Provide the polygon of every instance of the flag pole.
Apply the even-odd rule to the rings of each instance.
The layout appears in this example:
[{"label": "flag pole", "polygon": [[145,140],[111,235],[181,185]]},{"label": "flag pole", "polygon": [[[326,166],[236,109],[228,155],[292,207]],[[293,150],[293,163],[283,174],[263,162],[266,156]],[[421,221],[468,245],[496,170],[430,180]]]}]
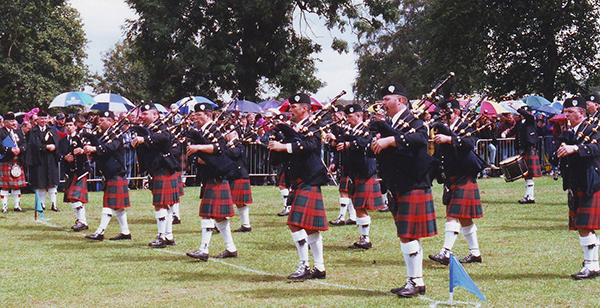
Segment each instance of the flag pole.
[{"label": "flag pole", "polygon": [[453,292],[449,292],[449,299],[448,304],[451,306],[455,305],[454,304],[453,296]]}]

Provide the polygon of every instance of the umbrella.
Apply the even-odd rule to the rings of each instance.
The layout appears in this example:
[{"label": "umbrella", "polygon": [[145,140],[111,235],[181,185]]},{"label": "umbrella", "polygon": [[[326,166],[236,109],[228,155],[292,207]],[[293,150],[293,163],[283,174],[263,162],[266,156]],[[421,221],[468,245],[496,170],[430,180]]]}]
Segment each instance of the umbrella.
[{"label": "umbrella", "polygon": [[552,103],[551,107],[553,107],[555,109],[562,111],[563,109],[563,105],[559,102],[555,102],[553,103]]},{"label": "umbrella", "polygon": [[105,111],[109,110],[115,112],[126,112],[136,107],[132,102],[118,94],[107,93],[103,93],[94,97],[95,104],[90,109],[96,110]]},{"label": "umbrella", "polygon": [[49,108],[60,107],[74,106],[78,106],[93,105],[95,102],[93,98],[88,94],[81,92],[65,92],[55,97],[49,106]]},{"label": "umbrella", "polygon": [[126,112],[134,108],[135,108],[135,106],[127,104],[113,103],[97,103],[93,105],[92,105],[91,109],[93,110],[106,111],[111,111],[119,113],[120,112]]},{"label": "umbrella", "polygon": [[547,105],[551,105],[551,102],[548,100],[540,96],[529,96],[521,99],[524,103],[532,107],[534,106]]},{"label": "umbrella", "polygon": [[[311,97],[311,101],[312,111],[315,111],[323,108],[322,104],[320,103],[315,99]],[[287,112],[290,104],[288,99],[286,99],[281,105],[279,108],[279,110],[283,112]]]},{"label": "umbrella", "polygon": [[553,115],[560,114],[562,110],[558,110],[548,105],[542,105],[540,106],[533,106],[532,109],[537,110],[537,111]]},{"label": "umbrella", "polygon": [[[508,101],[506,101],[500,102],[500,106],[504,107],[509,113],[517,114],[519,113],[515,110],[527,105],[522,101],[512,100]],[[510,107],[509,104],[510,104],[515,108]]]},{"label": "umbrella", "polygon": [[549,119],[548,122],[552,123],[555,122],[559,124],[560,125],[564,125],[566,122],[566,118],[565,114],[561,114],[563,113],[559,114],[558,114]]},{"label": "umbrella", "polygon": [[189,113],[190,110],[193,110],[193,108],[196,104],[201,103],[206,103],[211,104],[214,108],[218,107],[218,105],[210,100],[202,96],[189,96],[191,97],[186,97],[181,99],[175,103],[177,106],[181,106],[183,104],[191,98],[191,101],[187,102],[188,103],[184,106],[179,108],[181,112],[185,114]]},{"label": "umbrella", "polygon": [[487,113],[487,115],[495,115],[503,113],[509,113],[509,111],[507,110],[499,104],[494,102],[487,101],[483,101],[480,106],[480,107],[477,108],[477,111],[481,113]]},{"label": "umbrella", "polygon": [[162,105],[157,103],[156,103],[154,104],[159,112],[163,113],[167,113],[170,111]]},{"label": "umbrella", "polygon": [[266,100],[268,101],[264,101],[258,104],[261,108],[265,110],[273,108],[275,108],[279,107],[279,103],[277,101],[271,100]]},{"label": "umbrella", "polygon": [[236,111],[254,113],[263,113],[264,111],[258,104],[245,100],[237,100],[230,105],[227,110],[230,111]]}]

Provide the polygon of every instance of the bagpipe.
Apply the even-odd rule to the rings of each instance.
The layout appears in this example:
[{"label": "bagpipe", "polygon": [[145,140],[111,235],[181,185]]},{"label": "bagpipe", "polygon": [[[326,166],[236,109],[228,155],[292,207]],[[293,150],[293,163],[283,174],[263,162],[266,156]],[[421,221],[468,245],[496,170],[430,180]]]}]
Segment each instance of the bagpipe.
[{"label": "bagpipe", "polygon": [[189,144],[198,144],[202,145],[213,144],[218,144],[219,149],[215,149],[217,152],[211,154],[200,151],[194,153],[194,157],[197,157],[201,159],[214,169],[219,176],[226,177],[234,177],[237,170],[235,162],[223,153],[222,149],[226,146],[224,141],[221,136],[221,132],[218,131],[216,125],[208,125],[208,131],[204,133],[197,129],[191,128],[187,131],[186,136]]}]

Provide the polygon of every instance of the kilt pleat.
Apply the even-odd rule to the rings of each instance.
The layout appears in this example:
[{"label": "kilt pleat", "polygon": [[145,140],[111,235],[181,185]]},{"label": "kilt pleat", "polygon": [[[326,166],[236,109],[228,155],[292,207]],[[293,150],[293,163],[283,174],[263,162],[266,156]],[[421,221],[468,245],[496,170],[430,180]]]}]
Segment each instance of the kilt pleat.
[{"label": "kilt pleat", "polygon": [[253,203],[251,188],[250,181],[249,179],[237,179],[230,183],[230,187],[232,198],[233,204],[238,205],[245,205]]},{"label": "kilt pleat", "polygon": [[74,176],[70,182],[69,187],[65,190],[64,197],[64,202],[77,202],[88,203],[88,194],[87,181],[87,177],[82,178],[81,180],[77,180],[76,175],[72,175]]},{"label": "kilt pleat", "polygon": [[394,193],[394,201],[397,206],[395,210],[391,211],[394,218],[397,229],[397,233],[398,237],[402,237],[414,239],[430,237],[437,235],[435,211],[431,189],[416,189],[402,194]]},{"label": "kilt pleat", "polygon": [[528,179],[535,177],[541,177],[541,167],[538,154],[537,153],[537,149],[533,148],[524,153],[523,158],[525,161],[528,168],[528,174],[524,177]]},{"label": "kilt pleat", "polygon": [[179,171],[175,173],[175,177],[176,177],[179,190],[179,197],[181,197],[185,195],[183,182],[182,177],[182,172]]},{"label": "kilt pleat", "polygon": [[130,207],[130,202],[128,185],[128,181],[122,177],[117,175],[107,181],[104,193],[103,202],[103,206],[108,208],[115,209],[120,209]]},{"label": "kilt pleat", "polygon": [[18,177],[12,177],[11,172],[12,166],[16,163],[16,159],[12,162],[0,162],[0,188],[7,190],[12,189],[19,189],[25,187],[27,183],[25,177],[25,173],[22,166],[18,165],[21,169],[21,175]]},{"label": "kilt pleat", "polygon": [[226,180],[210,180],[204,185],[205,187],[204,194],[201,203],[199,216],[206,218],[220,218],[233,217],[235,214],[230,189],[229,182]]},{"label": "kilt pleat", "polygon": [[346,176],[340,176],[339,181],[339,192],[342,193],[349,193],[350,181],[350,177]]},{"label": "kilt pleat", "polygon": [[291,209],[288,218],[287,225],[294,226],[307,230],[322,231],[326,231],[329,229],[320,186],[311,186],[303,183],[291,190],[288,200],[291,205]]},{"label": "kilt pleat", "polygon": [[582,191],[578,191],[579,205],[576,212],[571,210],[569,212],[569,230],[585,229],[596,230],[600,230],[600,191],[596,192],[591,196],[585,196]]},{"label": "kilt pleat", "polygon": [[368,179],[362,179],[358,178],[354,179],[354,184],[355,188],[352,196],[352,200],[353,204],[356,209],[377,210],[385,207],[382,196],[381,189],[380,185],[375,176]]},{"label": "kilt pleat", "polygon": [[469,219],[470,218],[479,218],[483,217],[482,208],[478,186],[478,185],[474,177],[468,176],[470,177],[462,177],[457,181],[452,184],[450,188],[451,200],[446,209],[446,213],[449,217]]},{"label": "kilt pleat", "polygon": [[154,175],[152,179],[153,206],[169,206],[179,202],[179,191],[178,182],[176,174],[172,174],[168,169],[163,169],[159,171]]}]

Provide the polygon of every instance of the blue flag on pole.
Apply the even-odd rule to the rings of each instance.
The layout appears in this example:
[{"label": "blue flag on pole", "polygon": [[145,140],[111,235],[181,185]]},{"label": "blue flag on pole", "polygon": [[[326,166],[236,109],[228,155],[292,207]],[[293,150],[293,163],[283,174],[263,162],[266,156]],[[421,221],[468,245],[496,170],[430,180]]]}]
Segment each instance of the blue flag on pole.
[{"label": "blue flag on pole", "polygon": [[42,218],[44,218],[43,212],[43,208],[42,208],[40,199],[38,189],[35,189],[35,210],[39,215]]},{"label": "blue flag on pole", "polygon": [[449,290],[451,295],[455,287],[459,286],[464,288],[468,291],[478,296],[480,300],[485,302],[486,300],[484,296],[475,283],[470,277],[467,273],[463,267],[459,262],[454,254],[450,254],[449,271]]}]

